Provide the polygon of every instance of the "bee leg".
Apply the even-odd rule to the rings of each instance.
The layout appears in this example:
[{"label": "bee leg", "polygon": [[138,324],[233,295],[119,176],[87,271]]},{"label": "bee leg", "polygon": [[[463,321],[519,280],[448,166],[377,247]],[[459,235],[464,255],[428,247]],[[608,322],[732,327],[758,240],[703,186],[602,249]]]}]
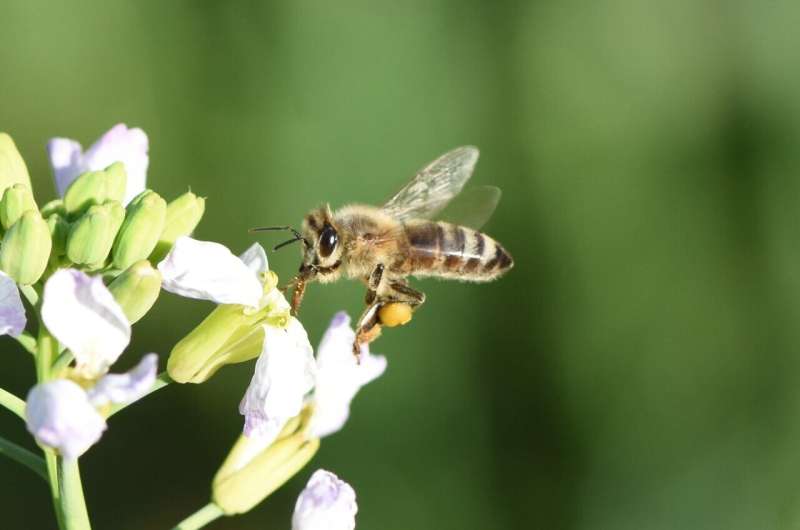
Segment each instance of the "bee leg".
[{"label": "bee leg", "polygon": [[356,357],[358,362],[360,363],[361,346],[369,343],[376,339],[381,334],[381,328],[378,316],[378,311],[381,307],[381,303],[374,302],[367,307],[360,317],[356,327],[356,334],[353,346],[353,352]]},{"label": "bee leg", "polygon": [[383,277],[384,265],[379,263],[373,270],[367,281],[368,289],[365,298],[365,302],[368,306],[372,305],[375,301],[380,284]]},{"label": "bee leg", "polygon": [[407,282],[400,280],[396,280],[389,283],[389,288],[393,291],[385,296],[384,302],[396,302],[407,303],[414,309],[423,304],[425,300],[425,294],[410,287]]},{"label": "bee leg", "polygon": [[293,280],[294,288],[292,297],[291,310],[291,314],[297,316],[305,291],[306,286],[306,282],[303,278],[297,277]]}]

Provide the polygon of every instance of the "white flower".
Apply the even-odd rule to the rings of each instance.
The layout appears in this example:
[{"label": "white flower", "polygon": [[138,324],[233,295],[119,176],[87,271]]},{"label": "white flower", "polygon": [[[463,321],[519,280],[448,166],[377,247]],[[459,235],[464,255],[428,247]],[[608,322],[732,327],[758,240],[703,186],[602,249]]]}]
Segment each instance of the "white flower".
[{"label": "white flower", "polygon": [[253,377],[239,408],[241,414],[245,416],[244,434],[248,436],[267,438],[272,438],[278,433],[287,420],[299,414],[303,406],[304,396],[313,388],[315,367],[312,348],[305,330],[298,320],[292,317],[286,329],[264,325],[264,333],[263,350],[257,361]]},{"label": "white flower", "polygon": [[332,473],[321,469],[313,474],[305,488],[298,497],[292,519],[292,530],[353,530],[355,526],[355,516],[357,512],[356,496],[352,487]]},{"label": "white flower", "polygon": [[312,399],[314,403],[314,413],[311,419],[310,434],[316,437],[327,436],[341,429],[349,416],[351,402],[360,388],[378,377],[385,371],[387,362],[385,357],[370,354],[367,345],[362,346],[360,365],[352,352],[352,345],[355,339],[355,333],[350,326],[350,317],[344,312],[340,312],[335,315],[322,339],[317,352],[317,372],[315,388]]},{"label": "white flower", "polygon": [[88,171],[101,170],[114,163],[120,161],[124,163],[127,176],[127,183],[124,204],[144,190],[146,185],[146,175],[149,162],[147,135],[139,128],[130,129],[124,124],[120,123],[110,129],[85,152],[77,141],[64,138],[54,138],[49,141],[47,147],[59,195],[63,196],[70,184],[80,175]]},{"label": "white flower", "polygon": [[123,374],[108,374],[101,378],[94,387],[87,391],[74,382],[66,379],[58,379],[33,386],[27,397],[25,414],[27,427],[40,444],[59,450],[64,457],[72,459],[79,457],[98,441],[107,427],[103,416],[98,412],[98,408],[110,404],[127,404],[139,399],[151,388],[155,379],[158,360],[156,354],[147,354],[139,364],[128,372]]},{"label": "white flower", "polygon": [[10,335],[14,337],[19,336],[25,328],[27,322],[25,312],[16,283],[6,274],[0,270],[0,335]]},{"label": "white flower", "polygon": [[[178,239],[165,259],[157,265],[162,275],[162,285],[165,290],[186,297],[211,301],[221,304],[239,304],[256,307],[264,292],[259,276],[261,265],[257,263],[260,259],[258,251],[252,247],[245,253],[250,262],[246,263],[240,258],[232,254],[229,249],[219,243],[196,240],[185,236]],[[266,255],[263,254],[263,264],[266,268]]]},{"label": "white flower", "polygon": [[42,309],[42,318],[47,328],[57,340],[67,347],[73,354],[76,360],[76,370],[82,376],[88,379],[94,379],[106,373],[130,342],[131,332],[130,325],[123,311],[100,277],[91,277],[80,271],[73,269],[62,269],[53,274],[45,284]]},{"label": "white flower", "polygon": [[93,388],[88,391],[90,401],[96,408],[110,404],[126,404],[134,402],[146,394],[155,381],[158,364],[158,355],[151,353],[144,356],[136,366],[124,374],[107,374],[100,379]]},{"label": "white flower", "polygon": [[74,459],[84,453],[88,448],[99,440],[106,427],[106,422],[89,400],[87,393],[77,384],[68,380],[60,379],[36,385],[29,392],[26,403],[26,421],[28,430],[40,444],[57,449],[65,458]]}]

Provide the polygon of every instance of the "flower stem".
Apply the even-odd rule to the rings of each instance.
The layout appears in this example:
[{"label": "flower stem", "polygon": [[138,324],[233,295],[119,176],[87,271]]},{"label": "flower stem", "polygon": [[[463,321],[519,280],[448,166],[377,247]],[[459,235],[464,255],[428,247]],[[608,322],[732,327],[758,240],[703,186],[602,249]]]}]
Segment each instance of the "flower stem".
[{"label": "flower stem", "polygon": [[25,401],[4,389],[0,388],[0,405],[6,408],[18,416],[24,421],[25,419]]},{"label": "flower stem", "polygon": [[[161,372],[156,378],[150,389],[140,399],[168,385],[173,381],[166,372]],[[110,417],[123,409],[131,403],[126,404],[118,404],[112,405],[106,417]]]},{"label": "flower stem", "polygon": [[36,288],[30,285],[19,285],[19,290],[31,305],[32,306],[36,306],[39,301],[39,293]]},{"label": "flower stem", "polygon": [[37,343],[36,338],[32,336],[29,332],[25,331],[15,338],[19,344],[23,346],[25,350],[34,355],[36,355],[37,349]]},{"label": "flower stem", "polygon": [[60,502],[65,530],[90,530],[91,527],[83,493],[78,463],[77,459],[70,459],[58,458],[60,475],[59,480],[59,488],[61,493]]},{"label": "flower stem", "polygon": [[211,502],[179,523],[173,530],[196,530],[202,528],[211,522],[215,520],[224,514],[221,508],[213,502]]},{"label": "flower stem", "polygon": [[27,467],[41,477],[46,481],[48,480],[47,470],[45,462],[42,458],[28,450],[4,438],[0,437],[0,453],[21,464]]}]

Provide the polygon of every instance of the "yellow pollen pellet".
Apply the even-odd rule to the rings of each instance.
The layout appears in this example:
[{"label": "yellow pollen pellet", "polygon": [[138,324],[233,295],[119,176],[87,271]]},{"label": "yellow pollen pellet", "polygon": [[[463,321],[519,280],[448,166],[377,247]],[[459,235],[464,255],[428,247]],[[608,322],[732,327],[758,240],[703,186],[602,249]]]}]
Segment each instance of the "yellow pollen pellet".
[{"label": "yellow pollen pellet", "polygon": [[412,316],[412,310],[411,306],[405,303],[395,302],[397,303],[389,303],[380,307],[378,314],[381,324],[387,327],[393,327],[403,325],[410,321]]}]

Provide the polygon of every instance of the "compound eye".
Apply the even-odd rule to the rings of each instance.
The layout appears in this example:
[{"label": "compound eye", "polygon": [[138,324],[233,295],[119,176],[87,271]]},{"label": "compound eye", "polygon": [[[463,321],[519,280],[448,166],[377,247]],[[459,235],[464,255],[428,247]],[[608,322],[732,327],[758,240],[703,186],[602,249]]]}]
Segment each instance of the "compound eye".
[{"label": "compound eye", "polygon": [[319,253],[321,257],[326,258],[332,254],[338,242],[338,235],[335,229],[331,226],[326,224],[320,236],[319,245]]}]

